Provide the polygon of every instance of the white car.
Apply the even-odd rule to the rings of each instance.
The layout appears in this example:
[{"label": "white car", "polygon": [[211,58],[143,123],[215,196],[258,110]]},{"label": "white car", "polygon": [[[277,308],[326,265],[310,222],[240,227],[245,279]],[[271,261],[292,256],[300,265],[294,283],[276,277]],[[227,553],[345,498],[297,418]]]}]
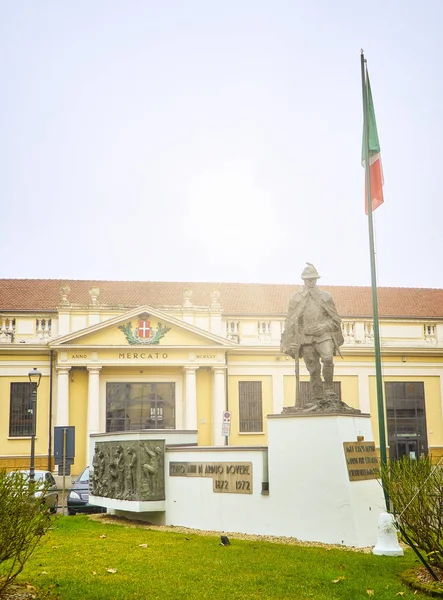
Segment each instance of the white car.
[{"label": "white car", "polygon": [[[51,472],[42,470],[34,470],[34,479],[36,490],[34,494],[37,497],[44,496],[45,503],[49,508],[51,513],[56,513],[58,505],[58,490],[56,482]],[[27,480],[29,480],[30,474],[30,470],[20,470],[9,473],[9,475],[16,474],[20,474]]]}]

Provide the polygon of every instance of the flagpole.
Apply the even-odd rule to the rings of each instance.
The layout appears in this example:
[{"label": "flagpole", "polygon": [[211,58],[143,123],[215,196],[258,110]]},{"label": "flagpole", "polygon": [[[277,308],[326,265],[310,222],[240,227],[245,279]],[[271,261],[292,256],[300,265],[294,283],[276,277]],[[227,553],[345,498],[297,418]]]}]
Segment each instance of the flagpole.
[{"label": "flagpole", "polygon": [[[364,125],[364,150],[366,189],[366,196],[368,221],[371,273],[371,281],[374,335],[377,401],[380,447],[380,461],[383,469],[387,462],[386,447],[385,420],[383,394],[383,387],[381,363],[379,323],[377,289],[374,240],[373,229],[373,215],[371,189],[370,173],[369,130],[368,107],[367,72],[366,61],[362,50],[361,53],[361,67]],[[385,490],[385,497],[387,501],[387,495]]]}]

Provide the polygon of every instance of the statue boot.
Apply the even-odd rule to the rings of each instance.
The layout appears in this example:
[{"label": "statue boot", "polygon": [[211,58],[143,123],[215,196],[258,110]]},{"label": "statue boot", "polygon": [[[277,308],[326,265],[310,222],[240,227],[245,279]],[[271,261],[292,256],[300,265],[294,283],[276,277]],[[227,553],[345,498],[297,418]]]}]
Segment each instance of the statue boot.
[{"label": "statue boot", "polygon": [[324,396],[326,400],[337,400],[337,396],[333,388],[333,380],[334,366],[324,365],[323,367],[324,389]]},{"label": "statue boot", "polygon": [[315,377],[311,377],[311,385],[313,400],[316,402],[324,400],[324,396],[323,383],[319,374]]}]

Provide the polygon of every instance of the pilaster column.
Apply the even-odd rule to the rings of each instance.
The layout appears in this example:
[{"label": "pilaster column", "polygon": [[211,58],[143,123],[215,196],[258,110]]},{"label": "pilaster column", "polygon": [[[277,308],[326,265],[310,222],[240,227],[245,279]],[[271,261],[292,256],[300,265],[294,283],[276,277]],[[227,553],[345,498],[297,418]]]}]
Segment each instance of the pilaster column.
[{"label": "pilaster column", "polygon": [[197,401],[196,378],[196,367],[184,367],[185,375],[185,430],[198,430],[197,417]]},{"label": "pilaster column", "polygon": [[89,378],[88,387],[87,427],[86,453],[87,459],[87,464],[91,464],[90,461],[91,457],[90,452],[91,443],[89,438],[92,433],[99,433],[101,429],[100,424],[100,399],[99,395],[100,389],[100,373],[101,367],[93,366],[95,367],[88,367]]},{"label": "pilaster column", "polygon": [[219,446],[224,445],[225,439],[222,433],[223,412],[226,406],[226,401],[225,368],[214,368],[213,371],[213,427],[212,444],[215,446]]},{"label": "pilaster column", "polygon": [[56,411],[56,419],[55,426],[69,426],[69,375],[70,367],[66,367],[56,366],[57,376],[57,388]]}]

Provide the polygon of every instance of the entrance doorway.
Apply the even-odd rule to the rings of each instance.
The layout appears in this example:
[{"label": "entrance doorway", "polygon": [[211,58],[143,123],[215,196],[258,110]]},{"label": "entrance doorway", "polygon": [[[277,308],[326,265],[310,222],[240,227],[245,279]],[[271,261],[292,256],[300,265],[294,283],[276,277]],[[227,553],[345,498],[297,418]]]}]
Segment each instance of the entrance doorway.
[{"label": "entrance doorway", "polygon": [[418,458],[418,441],[417,437],[412,439],[407,439],[397,440],[396,445],[397,443],[397,454],[396,458],[400,459],[405,456],[409,458],[414,459]]},{"label": "entrance doorway", "polygon": [[387,416],[388,441],[390,448],[390,457],[397,459],[407,456],[412,459],[417,459],[421,456],[426,456],[428,452],[428,444],[427,440],[425,407],[424,386],[423,382],[385,382],[385,389]]}]

